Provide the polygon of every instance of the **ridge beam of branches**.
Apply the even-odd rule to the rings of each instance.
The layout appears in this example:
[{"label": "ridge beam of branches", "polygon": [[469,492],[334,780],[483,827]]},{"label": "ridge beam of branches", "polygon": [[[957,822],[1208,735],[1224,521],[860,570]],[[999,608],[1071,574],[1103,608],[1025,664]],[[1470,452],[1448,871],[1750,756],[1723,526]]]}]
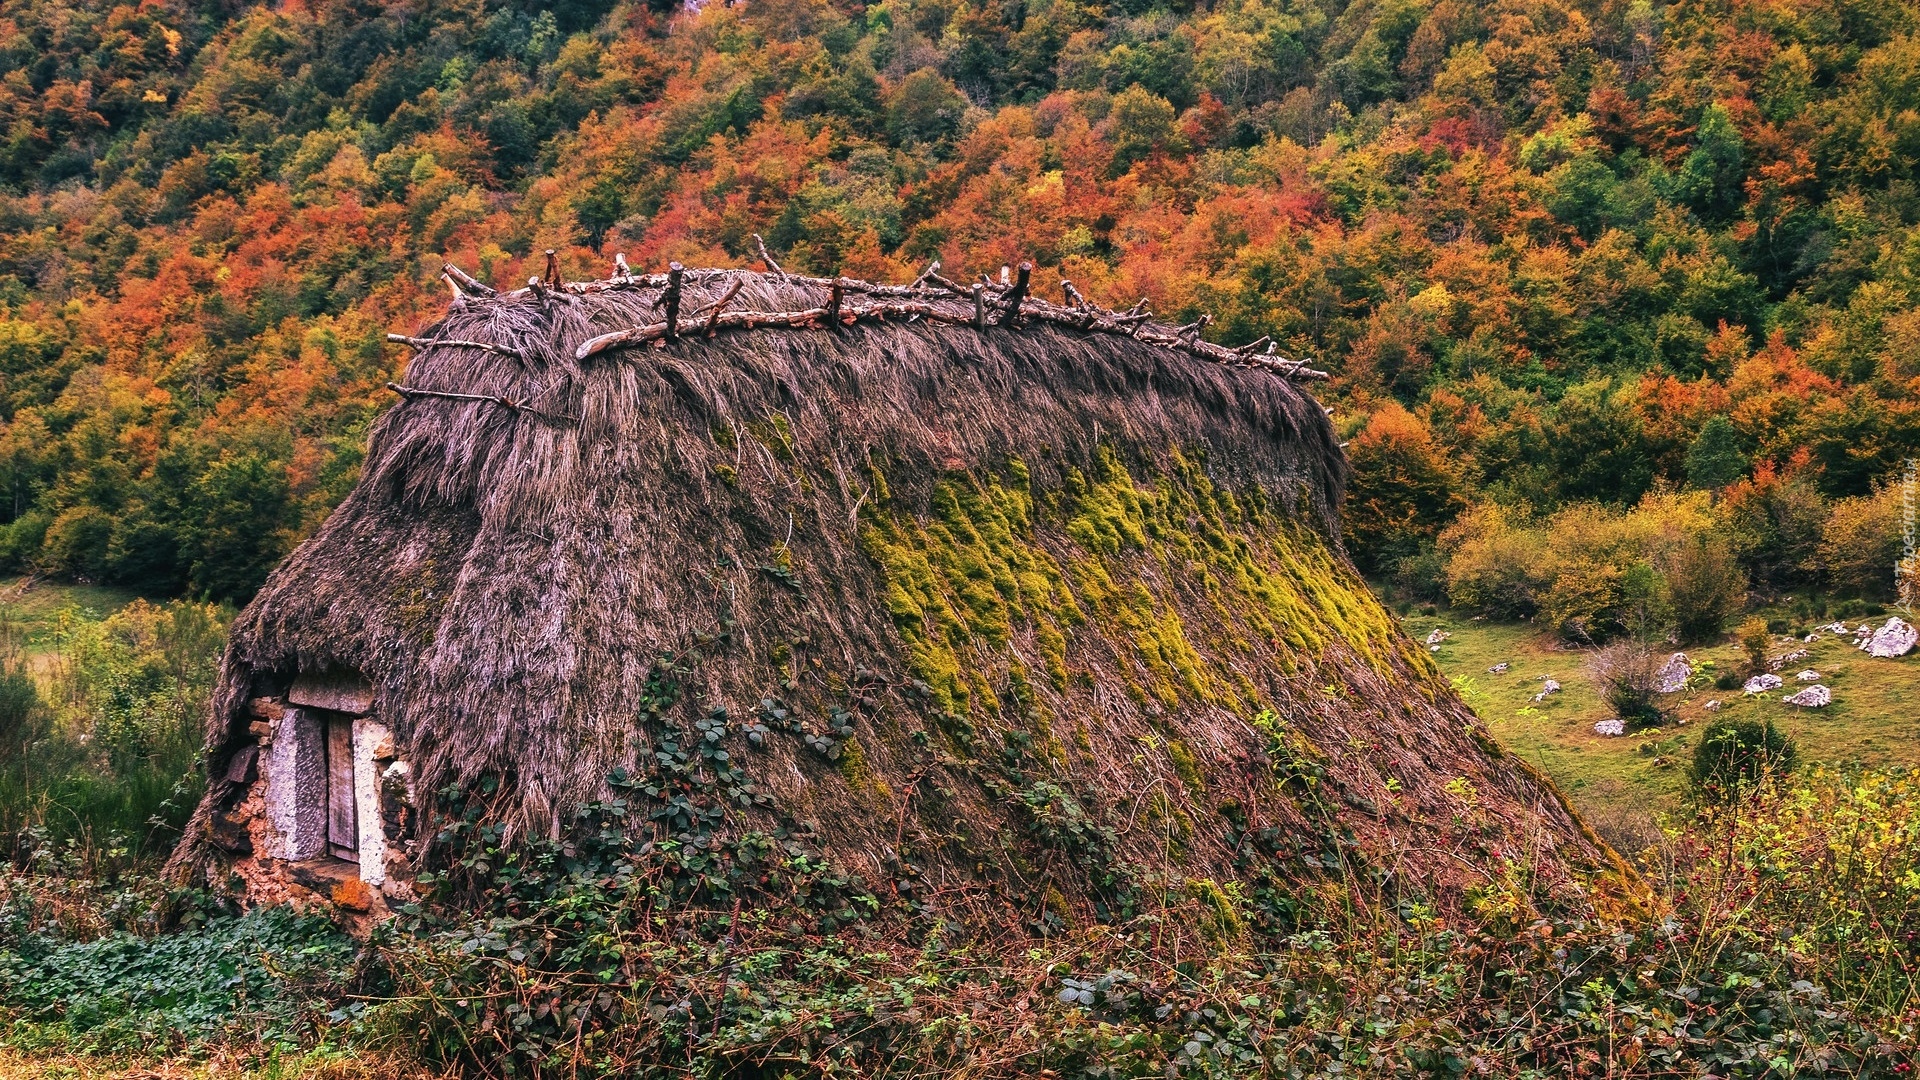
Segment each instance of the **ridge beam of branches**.
[{"label": "ridge beam of branches", "polygon": [[[949,325],[982,327],[987,311],[984,287],[977,292],[978,306],[971,312],[927,300],[884,300],[863,304],[842,303],[837,319],[827,306],[786,312],[718,311],[708,315],[702,326],[675,327],[672,336],[665,321],[599,335],[581,344],[574,353],[578,361],[618,347],[648,344],[663,347],[669,339],[703,330],[709,334],[724,330],[787,329],[818,329],[867,320],[876,321],[924,319]],[[1208,342],[1156,334],[1138,336],[1138,340],[1232,366],[1260,368],[1288,378],[1326,379],[1327,373],[1308,368],[1300,361],[1281,362],[1260,356],[1251,356]],[[1127,332],[1113,320],[1098,320],[1090,327],[1083,324],[1083,313],[1037,301],[1021,309],[1028,317],[1076,330],[1122,334]]]}]

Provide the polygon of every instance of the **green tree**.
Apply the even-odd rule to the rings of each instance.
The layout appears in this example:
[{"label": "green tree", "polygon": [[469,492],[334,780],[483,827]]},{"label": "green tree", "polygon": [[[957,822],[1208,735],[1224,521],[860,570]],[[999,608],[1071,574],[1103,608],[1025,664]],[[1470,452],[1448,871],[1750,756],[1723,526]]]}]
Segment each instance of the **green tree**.
[{"label": "green tree", "polygon": [[1685,458],[1689,484],[1698,489],[1719,492],[1745,475],[1750,463],[1745,453],[1741,450],[1738,432],[1725,415],[1715,415],[1708,418],[1691,444]]}]

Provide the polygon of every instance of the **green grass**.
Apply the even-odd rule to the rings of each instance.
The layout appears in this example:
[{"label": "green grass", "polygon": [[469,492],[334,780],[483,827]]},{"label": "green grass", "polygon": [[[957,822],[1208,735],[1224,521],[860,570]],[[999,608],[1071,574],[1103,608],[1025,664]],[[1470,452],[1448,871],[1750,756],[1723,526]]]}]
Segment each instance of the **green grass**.
[{"label": "green grass", "polygon": [[[1606,738],[1593,732],[1594,722],[1610,716],[1587,669],[1588,651],[1566,648],[1530,625],[1479,621],[1445,613],[1407,616],[1406,629],[1422,639],[1436,627],[1453,635],[1434,656],[1504,745],[1549,775],[1604,833],[1609,823],[1681,808],[1694,737],[1716,715],[1772,720],[1795,739],[1803,765],[1920,767],[1920,651],[1898,660],[1874,659],[1854,648],[1851,639],[1822,633],[1811,645],[1776,637],[1773,655],[1804,647],[1812,654],[1781,671],[1787,686],[1761,699],[1709,686],[1666,699],[1678,722],[1665,728]],[[1818,711],[1786,705],[1779,699],[1800,687],[1794,675],[1810,667],[1834,693],[1834,704]],[[1685,650],[1694,662],[1713,661],[1718,672],[1742,670],[1744,654],[1730,641]],[[1548,675],[1563,684],[1564,690],[1537,704],[1532,698]],[[1505,660],[1511,667],[1505,674],[1491,674],[1488,669]],[[1716,698],[1724,704],[1718,715],[1703,707]],[[1848,622],[1884,623],[1885,616]]]}]

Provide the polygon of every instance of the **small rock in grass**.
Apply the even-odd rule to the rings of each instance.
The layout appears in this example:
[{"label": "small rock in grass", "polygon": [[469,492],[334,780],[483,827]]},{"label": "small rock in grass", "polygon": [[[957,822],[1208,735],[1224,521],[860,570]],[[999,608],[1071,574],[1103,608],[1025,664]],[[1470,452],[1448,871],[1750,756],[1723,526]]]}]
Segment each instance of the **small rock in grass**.
[{"label": "small rock in grass", "polygon": [[1490,674],[1501,674],[1505,673],[1509,670],[1510,666],[1508,662],[1501,662],[1487,669]]},{"label": "small rock in grass", "polygon": [[1692,666],[1685,652],[1675,652],[1656,675],[1655,690],[1660,693],[1674,693],[1684,689],[1687,681],[1692,674]]},{"label": "small rock in grass", "polygon": [[1612,737],[1624,735],[1625,731],[1624,721],[1616,718],[1599,721],[1594,724],[1594,732],[1599,735]]},{"label": "small rock in grass", "polygon": [[1779,676],[1769,673],[1764,673],[1751,678],[1743,685],[1744,692],[1750,695],[1763,693],[1767,691],[1779,688],[1783,685],[1783,681]]},{"label": "small rock in grass", "polygon": [[1794,694],[1782,699],[1787,704],[1811,708],[1825,707],[1832,702],[1831,690],[1826,686],[1816,684],[1805,688]]},{"label": "small rock in grass", "polygon": [[1717,712],[1723,707],[1723,703],[1717,699],[1707,701],[1703,707],[1705,711],[1712,712]]},{"label": "small rock in grass", "polygon": [[1542,688],[1532,699],[1537,702],[1542,701],[1550,695],[1561,691],[1562,687],[1557,681],[1551,678],[1546,678]]},{"label": "small rock in grass", "polygon": [[1796,677],[1800,682],[1816,682],[1820,680],[1821,676],[1819,672],[1810,669],[1800,671]]},{"label": "small rock in grass", "polygon": [[1425,643],[1431,646],[1435,646],[1448,639],[1452,636],[1444,630],[1436,628],[1425,638]]}]

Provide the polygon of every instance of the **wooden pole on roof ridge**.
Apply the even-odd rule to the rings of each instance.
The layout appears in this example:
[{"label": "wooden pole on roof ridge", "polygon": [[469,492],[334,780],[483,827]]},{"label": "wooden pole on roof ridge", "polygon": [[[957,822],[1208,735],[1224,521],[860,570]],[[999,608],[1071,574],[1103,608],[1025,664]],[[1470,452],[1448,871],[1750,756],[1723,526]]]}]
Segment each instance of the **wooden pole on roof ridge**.
[{"label": "wooden pole on roof ridge", "polygon": [[709,317],[705,327],[705,336],[710,337],[715,335],[720,319],[721,312],[739,292],[743,283],[743,279],[735,276],[726,292],[708,309]]},{"label": "wooden pole on roof ridge", "polygon": [[529,277],[527,287],[530,293],[536,298],[543,310],[548,306],[548,291],[538,274]]},{"label": "wooden pole on roof ridge", "polygon": [[843,296],[844,281],[837,271],[832,278],[829,287],[829,295],[826,307],[826,315],[827,329],[838,332],[839,328]]},{"label": "wooden pole on roof ridge", "polygon": [[672,341],[677,338],[677,323],[681,298],[682,279],[684,272],[684,266],[676,261],[670,261],[668,271],[668,281],[661,298],[665,309],[666,340]]},{"label": "wooden pole on roof ridge", "polygon": [[[1004,325],[1011,325],[1019,315],[1021,304],[1028,294],[1030,276],[1033,266],[1031,262],[1025,261],[1019,264],[1017,280],[1002,299],[1007,311],[1000,321]],[[1003,266],[1002,273],[1004,279],[1008,270]]]},{"label": "wooden pole on roof ridge", "polygon": [[980,283],[975,283],[969,288],[974,308],[974,315],[973,322],[976,330],[985,331],[987,324],[987,315],[984,292],[985,286]]},{"label": "wooden pole on roof ridge", "polygon": [[555,249],[545,249],[545,279],[549,287],[557,288],[560,284],[557,260],[557,254]]},{"label": "wooden pole on roof ridge", "polygon": [[497,295],[496,290],[473,278],[467,274],[451,261],[443,263],[443,273],[450,277],[462,287],[468,293],[479,296],[490,297]]},{"label": "wooden pole on roof ridge", "polygon": [[615,268],[617,277],[630,280],[633,276],[624,252],[617,252],[614,258]]},{"label": "wooden pole on roof ridge", "polygon": [[762,260],[770,271],[783,280],[787,277],[786,273],[772,257],[762,236],[756,232],[752,236]]}]

